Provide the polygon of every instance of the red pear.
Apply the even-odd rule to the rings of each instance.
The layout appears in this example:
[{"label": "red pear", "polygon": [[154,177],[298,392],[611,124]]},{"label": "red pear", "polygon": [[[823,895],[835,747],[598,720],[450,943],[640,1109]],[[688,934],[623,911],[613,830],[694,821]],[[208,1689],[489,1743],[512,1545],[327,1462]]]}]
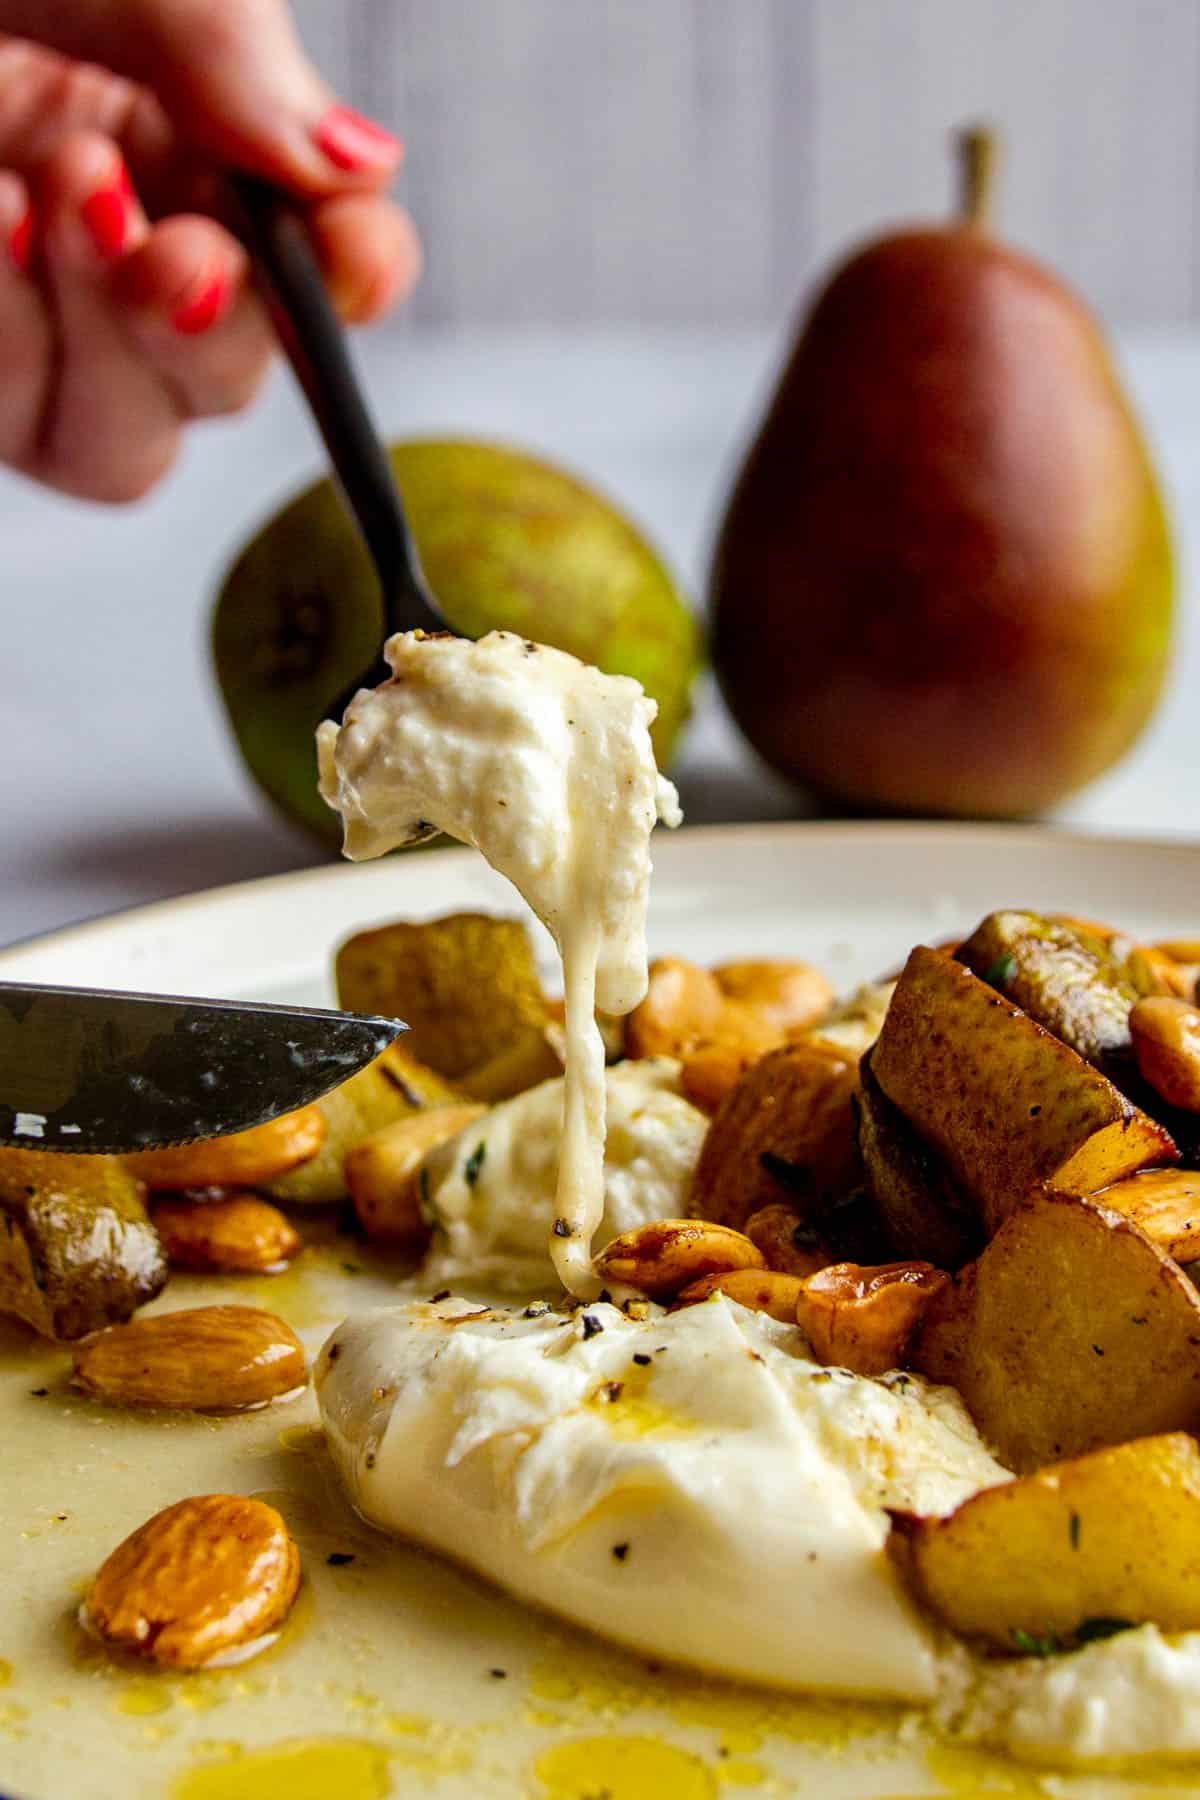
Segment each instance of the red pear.
[{"label": "red pear", "polygon": [[1151,716],[1167,670],[1173,586],[1171,549],[1162,499],[1142,436],[1099,326],[1082,301],[1047,269],[988,234],[983,217],[992,139],[979,132],[963,134],[965,211],[953,224],[901,231],[870,243],[835,273],[808,317],[732,496],[717,547],[711,585],[714,664],[731,711],[749,740],[774,768],[837,801],[869,810],[1016,817],[1051,807],[1120,759]]}]

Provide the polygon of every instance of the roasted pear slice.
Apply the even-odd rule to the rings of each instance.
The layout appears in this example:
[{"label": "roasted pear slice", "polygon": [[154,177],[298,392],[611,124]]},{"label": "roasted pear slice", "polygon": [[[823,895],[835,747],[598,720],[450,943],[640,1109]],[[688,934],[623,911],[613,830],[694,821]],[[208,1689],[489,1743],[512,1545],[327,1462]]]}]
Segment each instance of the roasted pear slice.
[{"label": "roasted pear slice", "polygon": [[1029,912],[1010,910],[990,913],[959,947],[956,957],[1084,1059],[1119,1081],[1123,1071],[1132,1069],[1129,1015],[1140,996],[1124,965],[1101,938],[1082,927]]},{"label": "roasted pear slice", "polygon": [[898,1560],[922,1601],[955,1631],[1004,1651],[1044,1654],[1110,1635],[1124,1626],[1151,1622],[1170,1632],[1200,1627],[1200,1451],[1192,1438],[1181,1432],[1144,1438],[1049,1466],[1024,1478],[976,1493],[945,1517],[895,1517]]},{"label": "roasted pear slice", "polygon": [[1087,1195],[1144,1167],[1178,1161],[1175,1143],[1166,1129],[1133,1104],[1107,1078],[1001,994],[943,951],[918,946],[908,958],[870,1062],[879,1087],[944,1163],[956,1187],[978,1211],[989,1234],[1036,1187],[1047,1182],[1064,1193]]},{"label": "roasted pear slice", "polygon": [[941,1269],[958,1269],[982,1248],[984,1237],[979,1217],[958,1191],[943,1164],[883,1092],[873,1074],[870,1053],[860,1063],[861,1088],[857,1100],[858,1141],[868,1186],[899,1256],[927,1260]]},{"label": "roasted pear slice", "polygon": [[432,1070],[415,1061],[402,1038],[359,1073],[314,1103],[327,1125],[324,1140],[314,1156],[271,1182],[265,1191],[290,1203],[327,1204],[347,1198],[348,1189],[343,1170],[347,1153],[375,1133],[414,1113],[462,1100],[455,1088]]},{"label": "roasted pear slice", "polygon": [[521,921],[462,912],[423,923],[397,922],[356,934],[338,949],[335,969],[339,1003],[350,1011],[367,1011],[407,1021],[406,1047],[413,1056],[455,1084],[470,1097],[494,1103],[561,1072],[561,1061],[552,1042],[553,1011],[542,989],[529,937]]},{"label": "roasted pear slice", "polygon": [[978,1259],[932,1300],[910,1352],[910,1365],[932,1380],[957,1387],[983,1435],[1003,1462],[1021,1474],[1053,1461],[1160,1432],[1200,1430],[1200,1294],[1178,1266],[1132,1219],[1093,1201],[1050,1191],[1033,1196],[1012,1212]]},{"label": "roasted pear slice", "polygon": [[47,1337],[72,1341],[104,1326],[122,1322],[163,1288],[167,1275],[167,1262],[144,1206],[145,1187],[116,1157],[64,1154],[0,1147],[0,1311],[15,1314]]}]

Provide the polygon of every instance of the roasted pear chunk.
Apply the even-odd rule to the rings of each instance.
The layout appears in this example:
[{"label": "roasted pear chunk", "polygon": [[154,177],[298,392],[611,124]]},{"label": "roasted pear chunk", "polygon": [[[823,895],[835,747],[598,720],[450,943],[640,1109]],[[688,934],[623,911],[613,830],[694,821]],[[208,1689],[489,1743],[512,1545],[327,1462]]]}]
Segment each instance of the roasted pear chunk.
[{"label": "roasted pear chunk", "polygon": [[435,1072],[417,1062],[402,1039],[394,1043],[363,1070],[313,1104],[325,1122],[325,1137],[315,1155],[265,1186],[267,1192],[290,1203],[325,1204],[345,1199],[348,1192],[344,1171],[346,1155],[367,1138],[396,1122],[427,1109],[453,1103],[462,1098],[453,1086]]},{"label": "roasted pear chunk", "polygon": [[957,959],[1087,1061],[1117,1079],[1131,1065],[1129,1015],[1140,996],[1125,967],[1102,938],[1082,926],[1024,911],[998,911],[987,916],[957,951]]},{"label": "roasted pear chunk", "polygon": [[1133,1104],[1101,1073],[987,983],[944,952],[919,946],[910,954],[870,1061],[878,1086],[938,1156],[958,1191],[978,1212],[989,1235],[1038,1185],[1049,1183],[1062,1192],[1086,1195],[1146,1166],[1178,1161],[1176,1146],[1167,1130]]},{"label": "roasted pear chunk", "polygon": [[933,1380],[957,1387],[981,1431],[1002,1461],[1020,1473],[1136,1437],[1200,1428],[1200,1294],[1176,1264],[1131,1219],[1096,1202],[1054,1192],[1036,1194],[1012,1212],[978,1259],[932,1300],[910,1352],[910,1365]]},{"label": "roasted pear chunk", "polygon": [[955,1631],[1003,1651],[1045,1654],[1112,1634],[1123,1626],[1152,1622],[1169,1632],[1200,1627],[1200,1451],[1192,1437],[1180,1432],[1139,1439],[1058,1464],[974,1495],[945,1517],[895,1517],[897,1558],[922,1602]]},{"label": "roasted pear chunk", "polygon": [[942,1163],[883,1092],[873,1074],[869,1053],[860,1064],[861,1089],[858,1098],[858,1140],[868,1185],[897,1253],[902,1257],[928,1261],[947,1271],[958,1268],[982,1249],[983,1233],[978,1214],[963,1200]]},{"label": "roasted pear chunk", "polygon": [[504,1099],[562,1071],[556,1046],[554,1011],[543,991],[528,935],[521,921],[463,912],[424,923],[398,922],[354,935],[337,951],[335,970],[339,1003],[348,1009],[404,1019],[410,1028],[405,1042],[411,1055],[458,1086],[466,1096],[488,1102]]},{"label": "roasted pear chunk", "polygon": [[799,1041],[768,1053],[746,1070],[714,1115],[702,1148],[693,1183],[692,1206],[696,1214],[738,1229],[766,1204],[787,1198],[805,1219],[820,1216],[855,1187],[859,1171],[851,1100],[858,1086],[858,1057],[831,1046]]},{"label": "roasted pear chunk", "polygon": [[164,1287],[167,1262],[144,1205],[144,1186],[117,1158],[0,1148],[0,1310],[17,1315],[46,1337],[72,1341],[104,1326],[125,1321]]}]

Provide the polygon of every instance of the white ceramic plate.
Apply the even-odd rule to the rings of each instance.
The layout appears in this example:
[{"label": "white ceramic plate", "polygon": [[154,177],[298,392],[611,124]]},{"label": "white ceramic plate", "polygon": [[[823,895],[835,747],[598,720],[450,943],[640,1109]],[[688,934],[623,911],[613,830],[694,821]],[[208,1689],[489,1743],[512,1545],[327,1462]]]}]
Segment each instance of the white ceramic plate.
[{"label": "white ceramic plate", "polygon": [[[353,1518],[328,1480],[310,1398],[264,1413],[217,1421],[111,1413],[75,1398],[65,1381],[69,1358],[0,1323],[0,1592],[0,1786],[25,1800],[108,1800],[119,1793],[165,1800],[375,1800],[386,1795],[496,1796],[498,1800],[707,1800],[727,1792],[883,1797],[1045,1792],[1036,1780],[987,1757],[937,1748],[901,1713],[808,1704],[655,1670],[522,1609],[438,1561],[378,1537]],[[997,828],[801,825],[659,833],[651,917],[651,947],[706,959],[781,952],[813,958],[843,987],[893,965],[914,942],[946,936],[999,905],[1025,905],[1106,917],[1147,935],[1200,935],[1200,849]],[[270,879],[152,906],[32,941],[0,955],[3,977],[235,997],[328,1000],[330,953],[350,931],[395,916],[418,918],[465,907],[518,911],[512,892],[470,853],[439,851]],[[81,1586],[113,1544],[156,1509],[186,1494],[222,1490],[267,1494],[285,1511],[301,1543],[308,1583],[280,1645],[246,1668],[183,1678],[116,1665],[80,1640],[70,1620]],[[395,1273],[347,1241],[314,1246],[281,1278],[174,1279],[158,1309],[234,1297],[277,1308],[314,1347],[345,1312],[388,1296]],[[1143,1788],[1057,1777],[1053,1792],[1095,1799]]]}]

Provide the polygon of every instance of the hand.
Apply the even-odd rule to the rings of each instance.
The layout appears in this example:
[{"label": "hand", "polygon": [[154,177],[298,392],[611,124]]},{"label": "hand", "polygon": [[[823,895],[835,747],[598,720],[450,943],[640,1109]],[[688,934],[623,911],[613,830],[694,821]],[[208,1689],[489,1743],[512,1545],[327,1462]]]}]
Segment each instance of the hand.
[{"label": "hand", "polygon": [[382,194],[400,161],[401,147],[389,134],[337,103],[302,53],[282,0],[0,0],[0,461],[67,493],[103,501],[135,500],[169,468],[188,420],[238,410],[254,396],[270,356],[272,338],[240,245],[220,221],[222,169],[235,165],[271,177],[301,198],[337,307],[348,322],[374,319],[408,291],[419,269],[420,252],[410,220]]}]

